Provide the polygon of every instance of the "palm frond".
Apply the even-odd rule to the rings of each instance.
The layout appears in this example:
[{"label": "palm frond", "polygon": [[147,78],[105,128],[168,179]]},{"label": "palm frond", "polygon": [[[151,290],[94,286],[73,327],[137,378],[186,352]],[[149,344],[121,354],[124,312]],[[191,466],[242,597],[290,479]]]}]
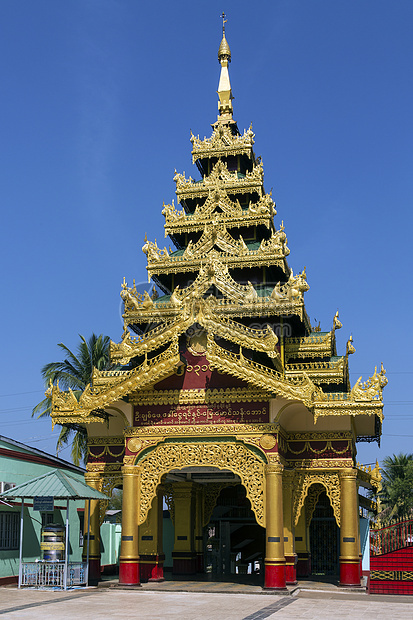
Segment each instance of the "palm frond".
[{"label": "palm frond", "polygon": [[[42,369],[41,373],[47,388],[51,382],[54,386],[58,380],[61,390],[72,390],[77,399],[78,399],[92,379],[93,369],[103,370],[110,367],[109,356],[110,337],[93,333],[88,340],[79,334],[80,340],[75,353],[62,343],[58,343],[58,347],[64,352],[65,357],[64,361],[47,363]],[[87,431],[83,426],[75,424],[64,424],[61,429],[56,448],[57,452],[67,445],[72,440],[72,461],[78,465],[81,461],[86,462],[87,456]],[[52,400],[49,396],[33,407],[32,416],[43,417],[51,415],[52,407]],[[103,412],[102,417],[107,418],[107,414]]]}]

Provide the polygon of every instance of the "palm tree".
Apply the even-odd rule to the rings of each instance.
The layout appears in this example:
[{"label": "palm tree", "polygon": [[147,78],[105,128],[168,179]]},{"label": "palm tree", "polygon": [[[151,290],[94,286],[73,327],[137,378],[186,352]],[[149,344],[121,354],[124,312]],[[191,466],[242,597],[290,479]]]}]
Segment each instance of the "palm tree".
[{"label": "palm tree", "polygon": [[390,520],[394,517],[407,517],[413,515],[413,454],[401,454],[387,457],[383,460],[382,473],[382,490],[380,494],[380,498],[384,508],[380,516]]},{"label": "palm tree", "polygon": [[[109,348],[110,338],[107,336],[92,334],[88,341],[81,335],[76,354],[62,343],[57,344],[64,351],[65,359],[61,362],[52,362],[45,365],[41,371],[46,387],[59,381],[59,386],[66,390],[71,389],[77,398],[91,381],[93,369],[104,370],[109,367]],[[57,453],[72,439],[71,457],[75,465],[79,465],[80,461],[86,462],[87,452],[87,432],[84,426],[72,423],[63,425],[56,446]],[[51,415],[52,397],[48,396],[33,408],[32,415],[40,418]]]}]

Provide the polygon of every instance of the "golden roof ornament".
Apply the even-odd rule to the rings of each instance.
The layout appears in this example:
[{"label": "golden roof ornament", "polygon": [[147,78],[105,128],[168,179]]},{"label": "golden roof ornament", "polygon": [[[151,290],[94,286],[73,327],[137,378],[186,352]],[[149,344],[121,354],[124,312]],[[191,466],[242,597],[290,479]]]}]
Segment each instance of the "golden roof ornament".
[{"label": "golden roof ornament", "polygon": [[229,46],[225,36],[225,24],[227,21],[225,13],[223,12],[221,16],[223,20],[223,34],[222,39],[218,52],[218,60],[220,61],[226,59],[227,59],[229,63],[231,60],[231,54]]},{"label": "golden roof ornament", "polygon": [[223,25],[223,37],[218,52],[218,58],[221,65],[221,70],[218,91],[219,100],[218,105],[219,114],[218,121],[227,123],[229,122],[233,122],[232,117],[233,110],[232,103],[232,99],[233,99],[228,70],[228,64],[231,60],[231,54],[229,46],[225,36],[225,29],[226,17],[224,13],[222,13]]}]

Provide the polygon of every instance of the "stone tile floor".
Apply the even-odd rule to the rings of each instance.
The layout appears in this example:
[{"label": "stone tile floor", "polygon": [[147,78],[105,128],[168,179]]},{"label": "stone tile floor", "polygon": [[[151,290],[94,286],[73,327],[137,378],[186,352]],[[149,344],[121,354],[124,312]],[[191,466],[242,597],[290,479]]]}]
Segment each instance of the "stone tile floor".
[{"label": "stone tile floor", "polygon": [[263,591],[256,585],[208,582],[169,581],[162,584],[145,584],[140,588],[129,590],[116,588],[113,581],[103,583],[99,587],[67,591],[19,590],[15,587],[0,587],[0,618],[41,620],[56,619],[62,620],[84,618],[91,620],[101,620],[136,617],[140,620],[260,620],[270,619],[311,620],[333,620],[362,618],[366,620],[376,620],[383,618],[394,620],[413,618],[413,596],[371,596],[361,591],[356,592],[344,591],[331,583],[307,582],[300,584],[286,596],[272,593],[263,596]]}]

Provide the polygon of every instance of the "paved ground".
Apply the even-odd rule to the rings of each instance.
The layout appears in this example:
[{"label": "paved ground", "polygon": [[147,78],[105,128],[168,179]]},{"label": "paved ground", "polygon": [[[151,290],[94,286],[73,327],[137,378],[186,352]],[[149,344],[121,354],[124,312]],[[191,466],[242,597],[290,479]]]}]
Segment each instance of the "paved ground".
[{"label": "paved ground", "polygon": [[[413,597],[403,596],[370,596],[360,592],[342,592],[335,588],[318,584],[306,590],[299,588],[287,595],[263,594],[258,590],[245,594],[237,592],[224,583],[213,585],[221,591],[196,591],[193,581],[191,591],[165,590],[164,584],[154,584],[137,589],[129,590],[107,587],[91,588],[66,592],[56,591],[18,590],[14,587],[0,587],[0,618],[40,620],[53,619],[64,620],[68,619],[103,620],[135,617],[141,620],[259,620],[271,619],[310,620],[333,620],[362,618],[368,620],[384,618],[392,620],[413,619]],[[185,589],[185,581],[175,587]],[[201,582],[198,587],[205,589],[206,584]]]}]

